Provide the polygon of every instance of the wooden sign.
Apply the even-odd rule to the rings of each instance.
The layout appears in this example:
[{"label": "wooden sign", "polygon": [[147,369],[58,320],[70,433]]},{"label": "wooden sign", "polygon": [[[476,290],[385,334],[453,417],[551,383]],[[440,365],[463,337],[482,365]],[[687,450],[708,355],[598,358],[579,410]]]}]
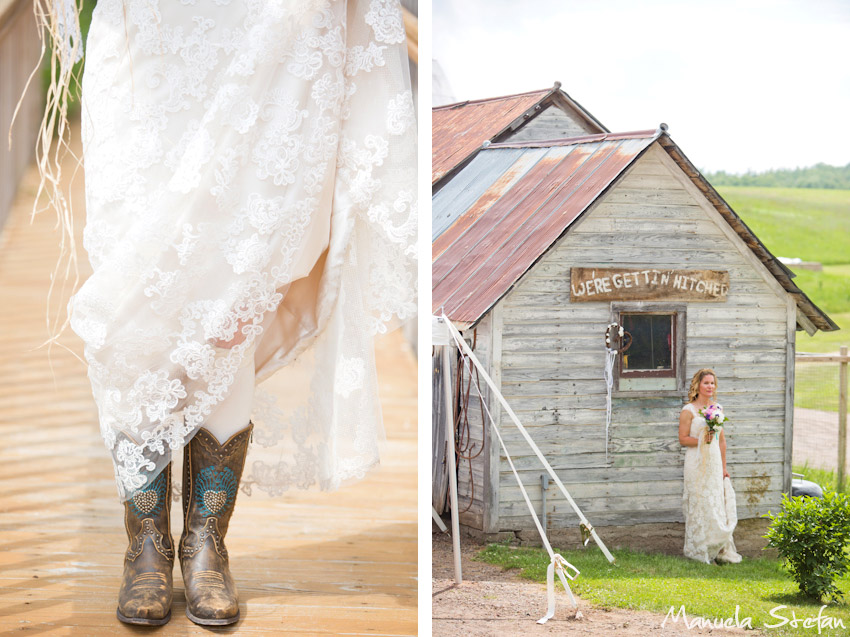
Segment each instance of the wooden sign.
[{"label": "wooden sign", "polygon": [[585,268],[575,267],[570,270],[571,284],[570,302],[653,300],[726,301],[729,285],[729,271],[701,270],[636,269],[610,268]]}]

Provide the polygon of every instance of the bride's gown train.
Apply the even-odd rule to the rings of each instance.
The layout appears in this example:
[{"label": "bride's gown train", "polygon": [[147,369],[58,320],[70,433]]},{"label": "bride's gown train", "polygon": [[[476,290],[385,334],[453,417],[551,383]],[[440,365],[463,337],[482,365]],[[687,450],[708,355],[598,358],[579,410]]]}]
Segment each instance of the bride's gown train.
[{"label": "bride's gown train", "polygon": [[737,515],[735,495],[730,479],[723,477],[722,460],[717,435],[709,445],[703,439],[707,424],[696,408],[689,403],[683,409],[693,414],[689,435],[700,440],[698,447],[686,447],[684,466],[683,510],[685,522],[684,556],[709,564],[713,560],[737,563],[743,558],[737,553],[733,538],[733,532],[737,524]]},{"label": "bride's gown train", "polygon": [[102,433],[113,456],[120,495],[126,498],[146,486],[204,423],[205,418],[229,395],[235,374],[246,357],[253,356],[258,385],[275,373],[284,375],[288,394],[279,402],[259,385],[253,407],[254,433],[242,487],[277,494],[289,488],[332,488],[359,476],[378,461],[377,442],[381,431],[372,342],[391,322],[415,316],[416,250],[415,112],[407,72],[406,37],[397,0],[100,0],[96,5],[86,47],[82,113],[87,213],[84,242],[94,272],[70,301],[71,327],[82,339]]}]

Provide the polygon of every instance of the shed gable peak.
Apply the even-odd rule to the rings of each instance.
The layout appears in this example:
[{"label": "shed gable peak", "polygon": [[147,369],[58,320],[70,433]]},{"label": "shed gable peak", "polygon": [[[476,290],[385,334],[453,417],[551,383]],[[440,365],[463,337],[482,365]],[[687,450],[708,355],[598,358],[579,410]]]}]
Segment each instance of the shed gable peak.
[{"label": "shed gable peak", "polygon": [[540,140],[608,132],[604,125],[560,88],[560,82],[556,82],[552,88],[505,96],[459,102],[432,108],[432,184],[435,184],[467,162],[484,142]]}]

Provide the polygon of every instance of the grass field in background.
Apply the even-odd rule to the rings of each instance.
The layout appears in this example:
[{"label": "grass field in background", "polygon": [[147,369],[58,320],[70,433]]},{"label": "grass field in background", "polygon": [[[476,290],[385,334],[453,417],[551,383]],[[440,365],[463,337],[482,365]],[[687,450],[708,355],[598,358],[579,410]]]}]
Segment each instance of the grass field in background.
[{"label": "grass field in background", "polygon": [[717,189],[721,195],[775,256],[800,258],[807,261],[818,261],[826,265],[850,265],[850,253],[847,243],[850,232],[850,191],[842,190],[734,187],[721,187]]},{"label": "grass field in background", "polygon": [[[826,353],[837,352],[841,345],[850,345],[850,190],[840,190],[739,187],[721,187],[717,190],[774,255],[821,262],[825,269],[821,272],[798,269],[794,281],[814,303],[829,315],[841,329],[834,332],[817,332],[813,338],[803,332],[797,332],[797,352]],[[815,380],[805,372],[799,375],[795,404],[809,407],[819,402],[813,393]]]},{"label": "grass field in background", "polygon": [[825,311],[832,317],[833,314],[850,313],[850,266],[846,265],[824,266],[823,271],[819,272],[796,268],[792,265],[787,266],[797,275],[793,280],[816,305]]},{"label": "grass field in background", "polygon": [[[820,272],[790,268],[796,275],[794,281],[814,303],[828,314],[843,328],[850,328],[850,190],[838,190],[737,187],[721,187],[718,191],[774,256],[794,258],[823,263],[824,269]],[[814,339],[801,338],[801,344],[822,340],[825,335],[819,333]],[[797,347],[801,351],[821,351],[816,349]],[[850,345],[850,337],[837,339]],[[839,315],[845,326],[835,319]]]}]

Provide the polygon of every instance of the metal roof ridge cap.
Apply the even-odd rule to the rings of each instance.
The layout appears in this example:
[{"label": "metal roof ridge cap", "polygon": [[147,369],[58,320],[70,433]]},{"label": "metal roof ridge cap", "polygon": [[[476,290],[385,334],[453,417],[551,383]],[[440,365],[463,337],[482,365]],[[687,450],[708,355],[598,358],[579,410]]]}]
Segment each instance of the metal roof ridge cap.
[{"label": "metal roof ridge cap", "polygon": [[515,147],[515,148],[564,145],[571,145],[601,141],[603,141],[610,137],[611,133],[600,133],[596,134],[569,138],[560,138],[545,140],[532,140],[513,142],[491,142],[485,147],[490,148],[502,148]]},{"label": "metal roof ridge cap", "polygon": [[572,145],[610,140],[638,139],[651,138],[656,139],[667,131],[659,128],[615,133],[600,133],[575,137],[544,140],[532,140],[516,142],[483,142],[481,148],[525,148]]},{"label": "metal roof ridge cap", "polygon": [[541,99],[549,95],[553,92],[552,88],[534,90],[515,94],[469,100],[463,100],[448,104],[432,107],[432,112],[434,111],[468,105],[509,99],[537,94],[541,94]]}]

